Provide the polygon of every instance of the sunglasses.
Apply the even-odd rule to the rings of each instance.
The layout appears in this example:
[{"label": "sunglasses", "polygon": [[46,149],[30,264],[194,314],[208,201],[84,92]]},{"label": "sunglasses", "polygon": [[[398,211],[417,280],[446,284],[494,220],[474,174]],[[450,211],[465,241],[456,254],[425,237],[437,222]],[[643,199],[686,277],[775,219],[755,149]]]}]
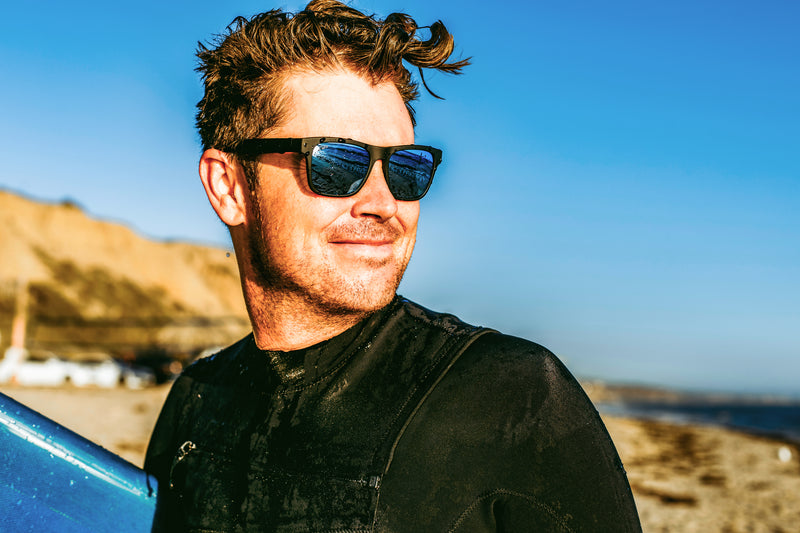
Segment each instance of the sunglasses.
[{"label": "sunglasses", "polygon": [[329,137],[309,137],[305,138],[294,138],[248,139],[240,142],[234,152],[238,155],[254,157],[262,154],[279,153],[298,153],[305,156],[309,188],[316,194],[329,197],[346,197],[354,195],[364,186],[376,160],[380,160],[387,185],[394,198],[401,201],[415,201],[421,199],[430,187],[436,167],[441,163],[442,151],[433,147],[418,145],[407,145],[380,147],[349,139]]}]

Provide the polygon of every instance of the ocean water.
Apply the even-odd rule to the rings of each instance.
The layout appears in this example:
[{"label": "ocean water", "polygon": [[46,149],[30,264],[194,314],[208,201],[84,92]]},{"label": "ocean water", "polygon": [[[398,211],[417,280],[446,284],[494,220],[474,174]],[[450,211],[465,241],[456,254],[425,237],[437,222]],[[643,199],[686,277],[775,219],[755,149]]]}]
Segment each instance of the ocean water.
[{"label": "ocean water", "polygon": [[800,445],[800,403],[781,403],[713,402],[709,401],[689,402],[673,402],[642,401],[632,402],[598,403],[597,408],[603,414],[678,423],[685,423],[720,426],[759,435],[771,436],[792,441]]}]

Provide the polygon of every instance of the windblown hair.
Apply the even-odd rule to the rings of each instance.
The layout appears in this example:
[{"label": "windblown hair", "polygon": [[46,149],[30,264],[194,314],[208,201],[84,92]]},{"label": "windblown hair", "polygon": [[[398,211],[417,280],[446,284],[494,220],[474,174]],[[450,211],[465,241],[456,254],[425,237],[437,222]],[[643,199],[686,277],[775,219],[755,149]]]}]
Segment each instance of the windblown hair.
[{"label": "windblown hair", "polygon": [[447,62],[453,51],[453,39],[440,20],[429,26],[430,37],[424,41],[417,36],[418,25],[407,14],[393,13],[382,20],[364,14],[335,0],[312,0],[303,11],[291,15],[275,9],[249,18],[238,17],[228,26],[227,33],[219,35],[211,48],[199,43],[197,55],[200,61],[198,68],[204,79],[205,93],[198,105],[197,124],[204,150],[211,147],[232,153],[240,140],[262,136],[280,124],[287,114],[283,80],[294,72],[306,70],[317,71],[339,68],[349,69],[374,83],[391,82],[398,89],[413,121],[414,113],[411,104],[419,95],[417,87],[403,61],[418,68],[425,88],[435,96],[425,83],[422,68],[430,68],[457,75],[469,60]]}]

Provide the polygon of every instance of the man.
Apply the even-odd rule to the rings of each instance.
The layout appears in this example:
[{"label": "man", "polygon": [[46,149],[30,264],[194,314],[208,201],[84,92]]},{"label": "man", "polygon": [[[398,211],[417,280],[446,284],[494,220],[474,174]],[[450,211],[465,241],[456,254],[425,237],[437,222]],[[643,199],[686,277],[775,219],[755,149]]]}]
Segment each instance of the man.
[{"label": "man", "polygon": [[440,22],[430,27],[431,39],[420,41],[412,18],[394,13],[382,22],[332,0],[315,0],[294,17],[275,11],[237,21],[212,49],[199,49],[206,94],[199,104],[198,123],[205,151],[200,160],[200,176],[213,208],[230,230],[254,333],[227,349],[188,368],[175,383],[152,436],[145,467],[158,478],[160,488],[156,527],[168,531],[336,531],[340,532],[639,531],[639,525],[630,490],[618,456],[594,408],[556,357],[536,344],[463,323],[453,316],[435,313],[395,295],[414,246],[420,198],[426,193],[442,153],[435,148],[415,145],[411,102],[418,93],[403,63],[457,73],[467,62],[449,62],[453,40]]}]

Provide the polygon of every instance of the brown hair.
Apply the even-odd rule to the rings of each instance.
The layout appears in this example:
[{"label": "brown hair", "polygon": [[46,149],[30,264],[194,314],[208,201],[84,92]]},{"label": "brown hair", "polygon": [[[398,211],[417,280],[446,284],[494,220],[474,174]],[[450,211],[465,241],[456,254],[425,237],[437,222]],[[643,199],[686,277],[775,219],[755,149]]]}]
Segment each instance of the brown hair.
[{"label": "brown hair", "polygon": [[292,69],[310,69],[315,71],[343,67],[365,77],[374,83],[391,82],[396,86],[405,103],[413,122],[414,116],[410,103],[418,97],[417,85],[403,64],[403,60],[418,68],[423,83],[428,91],[435,96],[425,83],[422,68],[431,68],[457,75],[469,60],[446,62],[453,51],[453,39],[440,20],[431,25],[429,39],[421,40],[417,35],[418,25],[407,14],[393,13],[382,20],[364,14],[335,0],[313,0],[300,13],[288,14],[276,9],[249,18],[237,17],[210,49],[200,42],[197,54],[200,61],[198,68],[204,79],[205,93],[198,105],[197,124],[204,149],[213,148],[231,152],[241,140],[261,136],[280,123],[286,113],[282,83]]}]

